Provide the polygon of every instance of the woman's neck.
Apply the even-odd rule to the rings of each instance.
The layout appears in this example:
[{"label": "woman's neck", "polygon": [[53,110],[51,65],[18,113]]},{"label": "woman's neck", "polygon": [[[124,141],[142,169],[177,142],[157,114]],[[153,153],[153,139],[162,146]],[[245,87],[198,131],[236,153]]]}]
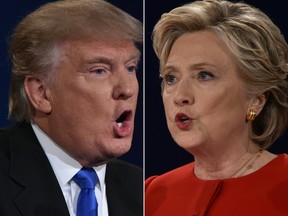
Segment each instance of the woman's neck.
[{"label": "woman's neck", "polygon": [[222,153],[200,154],[194,154],[195,160],[195,167],[194,171],[196,176],[201,179],[208,180],[220,179],[235,178],[247,175],[252,173],[256,171],[268,163],[277,156],[261,149],[257,144],[251,144],[248,149],[240,151],[233,151]]}]

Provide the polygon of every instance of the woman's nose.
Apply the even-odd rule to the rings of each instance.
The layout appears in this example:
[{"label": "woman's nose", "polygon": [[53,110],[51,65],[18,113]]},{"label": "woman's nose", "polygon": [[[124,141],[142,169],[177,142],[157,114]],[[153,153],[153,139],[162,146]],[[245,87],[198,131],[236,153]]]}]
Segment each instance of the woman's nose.
[{"label": "woman's nose", "polygon": [[175,92],[174,100],[175,104],[180,105],[178,106],[188,105],[192,104],[194,99],[193,97],[191,85],[190,87],[188,80],[181,80],[179,83]]}]

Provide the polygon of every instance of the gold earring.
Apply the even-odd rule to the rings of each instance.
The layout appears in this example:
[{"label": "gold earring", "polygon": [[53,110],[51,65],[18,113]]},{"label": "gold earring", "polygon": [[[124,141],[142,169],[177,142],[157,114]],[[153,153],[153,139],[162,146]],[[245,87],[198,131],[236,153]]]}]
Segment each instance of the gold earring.
[{"label": "gold earring", "polygon": [[249,110],[248,115],[247,113],[246,119],[247,121],[251,121],[255,120],[256,116],[256,112],[253,110]]}]

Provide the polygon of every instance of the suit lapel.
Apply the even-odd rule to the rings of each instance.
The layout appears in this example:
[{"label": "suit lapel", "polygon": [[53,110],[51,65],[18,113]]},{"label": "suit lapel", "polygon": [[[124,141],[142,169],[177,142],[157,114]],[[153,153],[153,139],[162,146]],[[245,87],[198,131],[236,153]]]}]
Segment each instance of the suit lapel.
[{"label": "suit lapel", "polygon": [[129,171],[129,167],[128,167],[118,160],[112,160],[107,164],[105,181],[106,183],[106,188],[109,216],[117,216],[121,215],[130,216],[143,216],[143,202],[142,197],[139,198],[138,194],[142,194],[143,190],[143,182],[142,177],[135,173]]},{"label": "suit lapel", "polygon": [[23,216],[45,215],[62,216],[70,216],[60,187],[50,164],[31,127],[30,124],[22,123],[11,131],[10,141],[11,159],[10,175],[19,185],[20,191],[19,195],[15,198],[15,204]]}]

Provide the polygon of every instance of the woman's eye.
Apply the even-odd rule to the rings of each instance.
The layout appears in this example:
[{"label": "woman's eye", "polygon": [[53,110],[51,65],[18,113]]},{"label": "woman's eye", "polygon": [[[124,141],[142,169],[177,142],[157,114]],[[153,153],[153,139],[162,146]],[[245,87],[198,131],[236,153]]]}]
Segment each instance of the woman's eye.
[{"label": "woman's eye", "polygon": [[171,85],[175,83],[176,81],[176,77],[172,75],[165,75],[164,77],[164,81],[169,85]]},{"label": "woman's eye", "polygon": [[201,80],[202,81],[210,80],[210,79],[214,77],[214,75],[210,72],[205,71],[201,71],[201,73],[200,71],[197,77],[197,79]]}]

